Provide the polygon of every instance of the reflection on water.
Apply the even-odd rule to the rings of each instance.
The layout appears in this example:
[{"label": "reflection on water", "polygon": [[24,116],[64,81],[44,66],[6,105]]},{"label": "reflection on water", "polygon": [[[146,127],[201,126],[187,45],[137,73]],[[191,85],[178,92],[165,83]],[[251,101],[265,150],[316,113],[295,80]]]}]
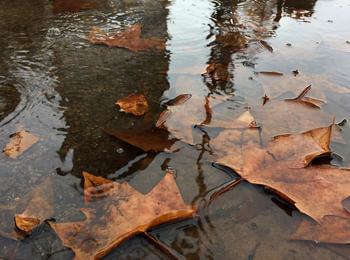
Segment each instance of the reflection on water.
[{"label": "reflection on water", "polygon": [[[189,93],[198,98],[226,99],[229,104],[224,111],[228,116],[259,102],[265,93],[272,97],[297,93],[307,85],[313,84],[313,95],[326,101],[325,111],[335,115],[339,121],[349,115],[350,55],[349,6],[346,0],[323,1],[255,0],[236,1],[232,0],[120,1],[66,0],[36,1],[2,0],[0,6],[0,146],[5,147],[10,135],[20,129],[26,129],[39,137],[40,141],[15,161],[0,154],[0,210],[11,207],[45,177],[50,176],[53,180],[55,218],[59,221],[71,221],[81,218],[79,209],[83,204],[82,197],[81,172],[86,171],[118,181],[127,181],[140,192],[148,192],[162,178],[164,169],[171,167],[176,170],[177,182],[186,202],[202,206],[212,190],[235,177],[232,173],[212,167],[208,136],[197,129],[192,129],[200,138],[196,147],[180,143],[177,152],[147,153],[105,134],[103,128],[151,130],[166,101],[180,94]],[[350,253],[348,246],[317,245],[307,242],[290,241],[289,236],[304,216],[283,205],[276,196],[247,183],[242,183],[207,207],[201,210],[198,218],[153,229],[151,233],[168,246],[180,257],[191,258],[257,259],[312,258],[318,259],[347,258]],[[47,225],[43,226],[19,243],[0,235],[0,258],[70,259],[74,255],[60,241]],[[167,40],[167,49],[163,51],[152,50],[135,53],[122,49],[91,45],[85,38],[92,27],[97,26],[112,33],[136,23],[141,23],[143,37],[154,37]],[[163,259],[169,257],[139,236],[127,241],[105,258],[137,259],[142,258]],[[144,93],[150,103],[150,111],[142,119],[119,113],[114,104],[116,100],[134,92]],[[349,166],[349,150],[346,142],[332,144],[333,148],[343,159],[339,164]],[[257,71],[278,71],[285,74],[280,78],[259,76]],[[348,126],[343,126],[344,136],[348,135]],[[298,76],[293,75],[292,70],[299,70]],[[0,213],[0,226],[5,221]]]}]

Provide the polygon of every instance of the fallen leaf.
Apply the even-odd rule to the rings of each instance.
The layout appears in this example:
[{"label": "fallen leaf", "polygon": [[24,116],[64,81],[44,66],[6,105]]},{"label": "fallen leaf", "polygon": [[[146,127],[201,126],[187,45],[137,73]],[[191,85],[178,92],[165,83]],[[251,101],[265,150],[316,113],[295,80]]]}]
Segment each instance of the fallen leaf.
[{"label": "fallen leaf", "polygon": [[182,94],[180,95],[179,95],[173,99],[170,100],[165,103],[165,105],[169,106],[173,106],[180,105],[184,103],[192,97],[192,95],[190,94]]},{"label": "fallen leaf", "polygon": [[232,123],[232,118],[236,115],[232,111],[231,107],[233,103],[229,100],[229,96],[216,96],[203,96],[202,97],[194,96],[181,105],[175,106],[168,106],[167,110],[161,113],[156,123],[156,126],[166,129],[176,138],[191,145],[195,145],[197,141],[202,139],[202,132],[196,132],[195,127],[203,125],[209,125],[213,127],[219,127],[230,128]]},{"label": "fallen leaf", "polygon": [[335,215],[341,217],[349,217],[350,215],[342,206],[342,201],[350,195],[350,170],[337,168],[330,166],[313,166],[309,163],[314,159],[321,156],[329,155],[330,151],[329,146],[332,126],[310,130],[301,134],[293,134],[278,136],[273,139],[266,147],[260,147],[255,143],[249,143],[241,148],[241,163],[237,165],[237,161],[234,154],[230,150],[232,146],[229,142],[221,143],[220,149],[226,151],[226,156],[222,158],[218,158],[217,162],[233,169],[244,179],[254,184],[264,185],[274,191],[286,200],[293,204],[301,211],[317,221],[321,221],[324,216],[329,215]]},{"label": "fallen leaf", "polygon": [[292,236],[291,239],[296,240],[308,240],[318,242],[328,243],[349,244],[350,242],[350,218],[345,218],[331,215],[323,217],[320,223],[313,223],[309,221],[302,221],[296,231]]},{"label": "fallen leaf", "polygon": [[130,94],[130,95],[124,98],[120,99],[116,102],[116,105],[120,107],[120,110],[126,113],[130,113],[136,116],[141,116],[145,114],[148,110],[148,103],[144,95],[142,94]]},{"label": "fallen leaf", "polygon": [[101,29],[97,28],[98,27],[93,27],[88,37],[89,41],[94,44],[99,44],[106,45],[110,47],[114,47],[125,48],[135,52],[142,51],[152,48],[160,50],[165,50],[165,41],[160,39],[151,38],[149,39],[141,38],[141,24],[130,25],[127,29],[123,30],[125,31],[118,32],[114,34],[109,34]]},{"label": "fallen leaf", "polygon": [[[104,197],[106,196],[106,192],[112,189],[113,185],[113,181],[106,179],[102,177],[93,175],[88,173],[89,172],[83,172],[84,182],[84,199],[85,203],[92,202],[93,198],[100,197],[98,198]],[[91,194],[89,193],[94,192]]]},{"label": "fallen leaf", "polygon": [[263,99],[263,105],[267,104],[266,103],[270,98],[265,94],[262,99]]},{"label": "fallen leaf", "polygon": [[309,85],[300,93],[298,97],[291,99],[285,99],[285,101],[294,102],[307,105],[312,107],[319,108],[320,108],[321,105],[325,103],[321,100],[320,100],[313,98],[309,97],[305,97],[305,96],[311,89],[311,85]]},{"label": "fallen leaf", "polygon": [[[45,220],[51,218],[53,215],[53,202],[52,181],[49,177],[38,184],[35,188],[22,198],[15,200],[9,205],[2,205],[0,208],[0,233],[5,236],[14,239],[19,239],[23,238],[23,235],[31,233],[34,228],[35,228]],[[15,227],[21,231],[22,232],[17,232]],[[22,212],[21,215],[17,213]]]},{"label": "fallen leaf", "polygon": [[6,155],[13,159],[15,159],[24,152],[28,149],[39,140],[39,138],[28,132],[24,130],[11,134],[10,139],[10,143],[8,143],[3,151]]},{"label": "fallen leaf", "polygon": [[304,96],[307,94],[311,87],[307,87],[304,91],[295,98],[286,100],[270,99],[269,102],[251,107],[251,112],[258,123],[261,122],[262,126],[262,140],[265,142],[269,140],[274,136],[286,133],[298,133],[307,131],[307,130],[321,127],[327,124],[331,124],[333,120],[333,116],[321,110],[318,105],[322,104],[317,102],[317,99],[310,98]]},{"label": "fallen leaf", "polygon": [[265,75],[270,76],[283,76],[284,74],[280,72],[272,71],[260,71],[258,72],[254,72],[257,74]]},{"label": "fallen leaf", "polygon": [[273,51],[273,50],[272,46],[265,41],[264,40],[260,40],[259,43],[265,48],[272,53]]},{"label": "fallen leaf", "polygon": [[108,128],[103,130],[108,134],[117,138],[122,141],[139,148],[146,152],[160,152],[166,149],[170,149],[172,145],[176,142],[176,139],[169,137],[169,132],[163,129],[155,128],[143,130],[145,129],[127,129],[129,130],[112,129]]},{"label": "fallen leaf", "polygon": [[23,213],[15,215],[15,221],[16,227],[27,234],[33,232],[31,231],[35,228],[45,220],[53,216],[52,197],[53,197],[52,190],[52,182],[50,178],[46,178],[46,180],[41,183],[39,188],[33,191],[32,198]]},{"label": "fallen leaf", "polygon": [[[124,241],[137,234],[142,233],[152,227],[172,221],[188,218],[192,218],[196,213],[196,209],[184,203],[172,173],[167,172],[164,178],[146,195],[142,194],[135,190],[126,183],[121,184],[116,182],[99,185],[97,192],[95,186],[88,188],[89,200],[97,193],[96,200],[92,205],[96,208],[84,209],[80,210],[85,214],[86,219],[82,221],[67,223],[56,223],[50,222],[50,224],[62,241],[64,245],[72,249],[75,253],[75,259],[99,259],[106,255]],[[105,186],[107,190],[104,197],[100,196]],[[84,178],[93,178],[88,173],[84,173]]]}]

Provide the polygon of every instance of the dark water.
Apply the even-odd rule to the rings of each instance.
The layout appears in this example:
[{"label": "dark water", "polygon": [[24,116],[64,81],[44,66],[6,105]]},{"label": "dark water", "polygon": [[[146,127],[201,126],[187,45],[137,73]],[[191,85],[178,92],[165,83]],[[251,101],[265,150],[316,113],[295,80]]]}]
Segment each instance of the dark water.
[{"label": "dark water", "polygon": [[[80,10],[59,0],[0,0],[0,144],[2,148],[9,142],[9,136],[19,129],[26,129],[41,139],[15,161],[0,153],[0,205],[11,205],[16,199],[25,197],[28,192],[46,176],[51,176],[54,182],[55,218],[59,221],[71,221],[80,217],[79,208],[83,206],[81,173],[85,171],[119,181],[127,181],[138,190],[146,193],[163,177],[165,165],[175,168],[177,175],[177,183],[186,202],[198,205],[210,190],[229,180],[231,176],[212,166],[206,153],[186,144],[181,145],[182,149],[174,153],[149,154],[106,135],[102,128],[146,128],[153,124],[162,110],[162,103],[183,93],[190,93],[196,96],[218,95],[232,97],[234,107],[243,107],[267,94],[275,97],[282,87],[295,94],[308,84],[313,84],[313,96],[326,100],[325,111],[335,115],[337,121],[350,116],[350,42],[350,0],[249,0],[243,1],[221,0],[179,0],[169,1],[133,0],[123,1],[111,0],[89,1],[95,4],[93,8]],[[350,257],[350,247],[288,240],[290,236],[304,216],[285,205],[275,196],[258,187],[246,183],[242,183],[221,197],[196,219],[163,226],[150,231],[181,257],[192,259],[346,259]],[[70,259],[74,254],[64,246],[48,226],[44,225],[20,243],[0,237],[0,259]],[[162,38],[168,43],[165,51],[150,50],[136,53],[123,49],[92,45],[85,39],[92,26],[98,26],[113,32],[133,23],[141,23],[143,36]],[[141,236],[128,240],[106,257],[110,259],[165,259],[169,258]],[[147,117],[140,119],[119,112],[114,105],[115,101],[133,92],[143,92],[150,102],[150,112]],[[201,75],[209,63],[223,63],[228,82]],[[284,78],[257,77],[254,71],[278,71],[285,74]],[[349,145],[333,144],[344,157],[343,166],[349,166]],[[292,74],[293,69],[301,72],[296,77]],[[348,127],[344,127],[345,135],[349,136]],[[264,46],[261,41],[268,42],[268,47]],[[219,41],[224,36],[225,43]]]}]

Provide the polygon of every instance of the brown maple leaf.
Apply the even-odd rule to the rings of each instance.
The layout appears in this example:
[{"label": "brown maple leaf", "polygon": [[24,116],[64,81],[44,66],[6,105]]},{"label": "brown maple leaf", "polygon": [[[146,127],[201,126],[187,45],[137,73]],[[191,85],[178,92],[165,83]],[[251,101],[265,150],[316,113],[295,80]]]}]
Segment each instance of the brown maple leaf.
[{"label": "brown maple leaf", "polygon": [[160,39],[151,38],[149,39],[141,38],[141,24],[130,25],[127,29],[123,30],[125,31],[118,32],[114,34],[109,34],[102,30],[96,27],[93,27],[88,37],[89,41],[94,44],[99,44],[106,45],[110,47],[114,47],[125,48],[135,52],[146,50],[152,48],[160,50],[165,50],[165,41]]},{"label": "brown maple leaf", "polygon": [[144,232],[150,228],[166,222],[193,217],[196,212],[195,208],[184,203],[181,196],[172,173],[167,172],[164,178],[146,195],[142,194],[135,190],[126,183],[121,184],[114,182],[105,181],[90,174],[84,173],[85,184],[87,182],[84,193],[87,201],[93,201],[88,204],[91,208],[81,209],[87,218],[82,221],[67,223],[49,223],[61,239],[64,245],[72,249],[75,253],[75,259],[98,259],[106,255],[113,249],[125,240],[136,234]]},{"label": "brown maple leaf", "polygon": [[[191,96],[193,97],[178,105],[168,106],[166,110],[161,113],[156,123],[156,126],[167,130],[176,138],[193,146],[198,140],[202,140],[202,132],[198,132],[196,133],[194,128],[198,126],[209,125],[213,127],[221,127],[225,128],[236,127],[237,125],[232,126],[232,109],[230,109],[233,103],[229,100],[229,96]],[[252,123],[253,119],[248,123]]]},{"label": "brown maple leaf", "polygon": [[[264,185],[274,191],[286,200],[293,204],[301,211],[320,223],[325,216],[330,215],[346,218],[350,217],[350,213],[345,210],[341,202],[350,195],[350,170],[346,169],[340,169],[329,165],[323,166],[316,166],[310,165],[311,161],[321,156],[329,155],[330,151],[329,148],[332,126],[315,129],[299,134],[293,134],[278,136],[273,139],[266,147],[260,147],[258,143],[250,141],[240,148],[240,161],[237,161],[234,154],[229,150],[231,149],[229,142],[221,143],[216,142],[216,149],[226,149],[226,156],[217,158],[217,162],[233,169],[244,179],[254,184]],[[217,144],[222,144],[219,148]]]},{"label": "brown maple leaf", "polygon": [[131,94],[126,97],[118,100],[115,104],[120,107],[120,110],[126,113],[130,113],[136,116],[141,116],[145,114],[148,110],[149,105],[148,104],[147,100],[143,94]]}]

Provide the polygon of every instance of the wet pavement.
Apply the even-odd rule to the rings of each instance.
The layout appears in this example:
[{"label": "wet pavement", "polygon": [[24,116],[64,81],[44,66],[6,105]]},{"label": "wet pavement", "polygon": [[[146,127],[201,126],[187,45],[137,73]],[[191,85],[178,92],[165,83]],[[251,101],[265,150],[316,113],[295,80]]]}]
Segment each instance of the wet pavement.
[{"label": "wet pavement", "polygon": [[[55,218],[59,223],[83,218],[79,210],[83,205],[82,171],[120,182],[127,182],[140,192],[147,193],[158,183],[167,167],[175,169],[177,183],[186,203],[200,206],[213,189],[236,177],[234,173],[213,166],[211,154],[201,146],[179,142],[176,152],[147,153],[106,134],[104,128],[125,129],[149,129],[153,126],[167,101],[185,93],[200,98],[211,97],[228,99],[230,103],[228,113],[235,115],[251,105],[258,103],[265,94],[272,98],[297,95],[307,85],[312,84],[312,96],[325,101],[324,111],[335,116],[337,122],[350,116],[350,79],[350,2],[346,0],[264,0],[234,1],[230,0],[116,1],[76,1],[72,4],[65,0],[43,1],[1,0],[0,6],[0,147],[4,148],[15,131],[25,129],[39,137],[40,141],[14,160],[0,153],[0,222],[10,221],[4,212],[23,198],[48,175],[53,181]],[[350,246],[289,240],[300,221],[307,218],[275,195],[261,187],[242,182],[201,211],[198,218],[153,228],[150,232],[171,249],[179,258],[194,259],[349,259]],[[71,259],[75,254],[64,245],[45,222],[32,234],[19,242],[1,235],[0,230],[0,259]],[[86,38],[92,27],[97,26],[111,32],[121,30],[134,23],[141,23],[143,37],[153,37],[166,40],[166,49],[137,52],[90,44]],[[165,259],[169,257],[140,235],[130,239],[114,250],[106,259]],[[149,113],[139,118],[118,111],[114,101],[136,92],[142,92],[150,103]],[[349,128],[346,124],[343,128],[344,142],[332,142],[332,147],[343,159],[332,163],[346,167],[350,167]],[[255,73],[263,71],[278,71],[284,75],[277,77]],[[216,73],[205,74],[207,67],[215,63]]]}]

